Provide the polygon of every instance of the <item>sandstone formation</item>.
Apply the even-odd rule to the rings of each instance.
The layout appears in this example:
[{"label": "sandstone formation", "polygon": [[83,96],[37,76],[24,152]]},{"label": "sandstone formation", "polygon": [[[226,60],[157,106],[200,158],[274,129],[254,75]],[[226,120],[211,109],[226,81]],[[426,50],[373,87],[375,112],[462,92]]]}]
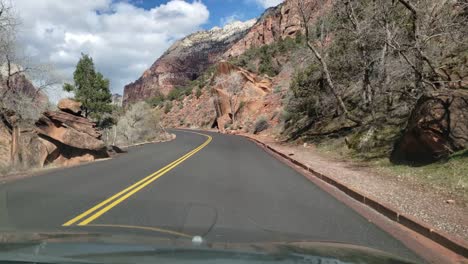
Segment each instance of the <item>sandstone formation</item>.
[{"label": "sandstone formation", "polygon": [[[35,131],[38,137],[38,149],[40,149],[41,157],[37,165],[42,166],[47,164],[66,165],[70,165],[85,161],[91,161],[100,158],[109,157],[105,144],[101,139],[101,133],[96,130],[94,123],[85,118],[80,115],[80,111],[71,111],[70,107],[76,110],[80,104],[70,99],[64,99],[57,105],[62,106],[61,111],[46,111],[35,124]],[[64,106],[70,106],[65,108]]]},{"label": "sandstone formation", "polygon": [[[14,162],[16,167],[30,168],[41,167],[50,164],[61,166],[73,165],[81,162],[90,161],[101,158],[109,157],[106,146],[101,139],[101,133],[96,130],[94,123],[85,118],[80,115],[80,103],[74,101],[69,99],[63,99],[58,103],[59,107],[59,111],[47,111],[43,113],[37,122],[33,125],[27,125],[19,126],[16,135],[13,125],[14,112],[9,116],[3,115],[2,123],[0,123],[0,140],[1,146],[0,150],[5,158],[0,165],[0,167],[4,167]],[[16,150],[14,155],[11,155],[12,148]],[[11,143],[16,140],[16,144]]]},{"label": "sandstone formation", "polygon": [[221,56],[231,45],[244,36],[246,32],[255,22],[254,20],[243,22],[237,22],[227,25],[223,28],[214,28],[208,31],[201,31],[188,36],[178,41],[174,44],[147,70],[143,74],[139,79],[132,83],[125,86],[123,102],[124,105],[149,98],[155,95],[159,92],[163,94],[168,94],[171,89],[177,86],[184,86],[189,80],[194,80],[211,65],[218,61]]},{"label": "sandstone formation", "polygon": [[233,65],[224,61],[217,64],[215,73],[212,79],[227,77],[231,73],[235,72],[242,76],[241,91],[234,101],[238,103],[233,107],[236,114],[235,123],[232,119],[231,107],[228,93],[223,85],[217,85],[213,82],[202,89],[203,93],[199,98],[193,97],[187,97],[181,102],[173,101],[174,106],[170,112],[165,115],[163,119],[164,125],[172,127],[200,127],[217,128],[221,131],[236,129],[250,129],[258,117],[263,116],[272,124],[277,124],[279,116],[277,111],[280,103],[281,95],[272,92],[272,88],[273,82],[266,78],[261,77],[242,68]]},{"label": "sandstone formation", "polygon": [[[159,92],[166,95],[175,87],[185,85],[189,81],[195,79],[210,66],[215,64],[221,60],[240,55],[250,48],[263,46],[288,37],[294,37],[301,29],[301,21],[297,7],[297,0],[288,0],[277,6],[267,9],[257,21],[235,22],[222,28],[214,28],[208,31],[201,31],[193,34],[175,43],[136,81],[124,87],[123,105],[151,98]],[[330,6],[331,1],[327,1],[323,6],[319,6],[315,15],[312,19],[316,19],[321,14]],[[314,4],[314,0],[306,0],[306,1]]]},{"label": "sandstone formation", "polygon": [[[288,0],[277,6],[267,9],[257,22],[249,31],[246,35],[225,52],[224,58],[239,56],[252,47],[259,47],[270,44],[286,37],[295,37],[300,31],[302,34],[300,13],[297,9],[297,0]],[[315,19],[330,6],[331,1],[328,1],[324,6],[320,6],[315,14],[316,15],[310,19]],[[312,3],[316,0],[305,0],[306,4]]]},{"label": "sandstone formation", "polygon": [[81,108],[82,104],[79,102],[69,99],[63,99],[59,101],[57,106],[59,110],[73,114],[80,115],[81,113]]},{"label": "sandstone formation", "polygon": [[391,161],[395,163],[406,163],[416,165],[420,165],[427,164],[446,157],[456,151],[468,148],[468,91],[460,90],[441,90],[424,96],[419,99],[409,119],[407,127],[402,136],[396,143],[393,151],[391,155]]}]

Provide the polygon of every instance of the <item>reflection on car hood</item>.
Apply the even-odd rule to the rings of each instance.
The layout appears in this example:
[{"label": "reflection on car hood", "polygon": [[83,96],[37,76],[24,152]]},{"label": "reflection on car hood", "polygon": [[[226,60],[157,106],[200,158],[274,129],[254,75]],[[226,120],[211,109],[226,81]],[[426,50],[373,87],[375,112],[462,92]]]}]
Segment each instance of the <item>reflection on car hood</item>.
[{"label": "reflection on car hood", "polygon": [[4,233],[0,235],[0,261],[13,261],[51,263],[142,263],[160,261],[164,263],[168,261],[176,263],[195,262],[205,263],[226,261],[230,262],[255,263],[260,262],[293,263],[413,263],[377,250],[364,247],[340,243],[318,242],[281,242],[259,243],[193,243],[191,239],[183,238],[163,238],[143,236],[129,236],[94,233],[76,232],[78,233],[15,233],[10,234]]}]

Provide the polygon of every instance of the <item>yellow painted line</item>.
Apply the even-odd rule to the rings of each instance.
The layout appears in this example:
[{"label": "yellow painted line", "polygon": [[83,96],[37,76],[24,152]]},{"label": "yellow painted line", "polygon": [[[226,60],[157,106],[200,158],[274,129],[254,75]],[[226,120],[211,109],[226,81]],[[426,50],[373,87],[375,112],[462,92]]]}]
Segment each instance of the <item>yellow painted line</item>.
[{"label": "yellow painted line", "polygon": [[[212,141],[212,137],[208,135],[194,132],[188,132],[191,133],[202,135],[208,138],[205,142],[193,150],[189,152],[183,156],[167,165],[154,173],[146,177],[139,181],[107,199],[84,212],[63,224],[62,226],[68,226],[72,225],[97,210],[116,199],[122,195],[131,191],[145,183],[149,183],[143,186],[143,187],[147,185],[155,180],[167,172],[199,151],[207,145]],[[128,195],[125,199],[129,197]],[[109,209],[113,207],[112,205]],[[134,194],[135,192],[131,193]],[[79,224],[82,225],[82,223]]]},{"label": "yellow painted line", "polygon": [[103,224],[89,224],[86,226],[97,227],[104,227],[119,228],[136,229],[152,231],[169,234],[188,238],[194,237],[188,234],[166,229],[154,227],[139,226],[127,225],[121,225]]}]

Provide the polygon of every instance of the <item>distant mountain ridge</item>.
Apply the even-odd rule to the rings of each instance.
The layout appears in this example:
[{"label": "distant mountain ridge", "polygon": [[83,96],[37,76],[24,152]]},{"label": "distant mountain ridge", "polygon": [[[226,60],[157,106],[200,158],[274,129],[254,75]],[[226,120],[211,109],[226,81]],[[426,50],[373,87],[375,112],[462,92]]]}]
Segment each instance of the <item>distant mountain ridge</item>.
[{"label": "distant mountain ridge", "polygon": [[195,79],[210,66],[226,58],[239,56],[252,47],[258,47],[270,44],[287,37],[294,37],[301,28],[300,16],[294,7],[297,0],[287,0],[278,6],[269,8],[257,19],[241,22],[237,21],[227,25],[222,28],[216,27],[210,30],[196,32],[176,42],[136,81],[124,87],[123,104],[132,103],[150,98],[158,93],[168,94],[173,87],[186,85],[187,81]]},{"label": "distant mountain ridge", "polygon": [[212,64],[218,61],[225,52],[238,40],[242,38],[257,20],[250,20],[245,22],[234,22],[222,28],[216,27],[207,31],[200,31],[190,35],[176,42],[159,58],[155,62],[149,69],[145,71],[141,77],[133,83],[126,85],[124,89],[123,104],[133,103],[137,101],[152,97],[159,92],[165,94],[175,87],[184,85],[189,81],[195,79]]}]

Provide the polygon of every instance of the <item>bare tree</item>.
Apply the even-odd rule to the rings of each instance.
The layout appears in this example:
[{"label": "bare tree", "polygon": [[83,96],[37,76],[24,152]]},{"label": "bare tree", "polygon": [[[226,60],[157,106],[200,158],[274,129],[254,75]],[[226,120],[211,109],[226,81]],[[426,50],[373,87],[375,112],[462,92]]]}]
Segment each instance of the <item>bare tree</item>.
[{"label": "bare tree", "polygon": [[116,126],[117,140],[117,144],[122,145],[139,143],[141,142],[154,140],[166,135],[168,135],[160,123],[160,117],[161,113],[157,109],[153,109],[145,102],[138,102],[130,107],[118,121]]},{"label": "bare tree", "polygon": [[360,119],[351,114],[345,104],[342,97],[337,88],[334,82],[329,69],[328,64],[320,50],[320,47],[324,47],[326,44],[325,42],[327,38],[324,32],[323,24],[318,26],[320,26],[320,38],[318,39],[313,37],[311,33],[311,27],[315,25],[313,25],[314,19],[318,8],[326,4],[327,1],[323,0],[312,1],[310,0],[296,0],[296,6],[298,13],[300,16],[301,22],[305,35],[306,43],[307,47],[311,50],[316,58],[319,62],[321,66],[327,83],[329,87],[331,92],[337,101],[339,107],[348,119],[358,124],[363,123]]},{"label": "bare tree", "polygon": [[463,15],[468,5],[467,1],[433,0],[420,0],[416,1],[398,0],[399,5],[405,8],[411,24],[410,30],[401,30],[408,38],[408,42],[403,38],[394,37],[388,45],[400,54],[405,61],[412,68],[414,77],[414,86],[416,90],[422,92],[425,90],[424,86],[428,86],[432,88],[444,87],[445,83],[440,78],[441,63],[440,59],[443,58],[457,46],[466,43],[466,29],[467,17]]},{"label": "bare tree", "polygon": [[231,73],[226,75],[226,74],[218,76],[215,80],[215,84],[223,87],[228,94],[228,96],[230,107],[231,117],[234,124],[236,120],[237,111],[239,100],[239,96],[242,90],[244,79],[241,74],[236,72]]},{"label": "bare tree", "polygon": [[47,97],[41,91],[60,81],[53,74],[52,67],[39,64],[33,65],[29,60],[28,56],[22,55],[16,40],[16,35],[19,23],[8,0],[0,0],[0,114],[2,118],[10,123],[12,139],[11,150],[11,158],[14,167],[17,159],[17,155],[21,133],[21,129],[35,123],[48,105]]}]

